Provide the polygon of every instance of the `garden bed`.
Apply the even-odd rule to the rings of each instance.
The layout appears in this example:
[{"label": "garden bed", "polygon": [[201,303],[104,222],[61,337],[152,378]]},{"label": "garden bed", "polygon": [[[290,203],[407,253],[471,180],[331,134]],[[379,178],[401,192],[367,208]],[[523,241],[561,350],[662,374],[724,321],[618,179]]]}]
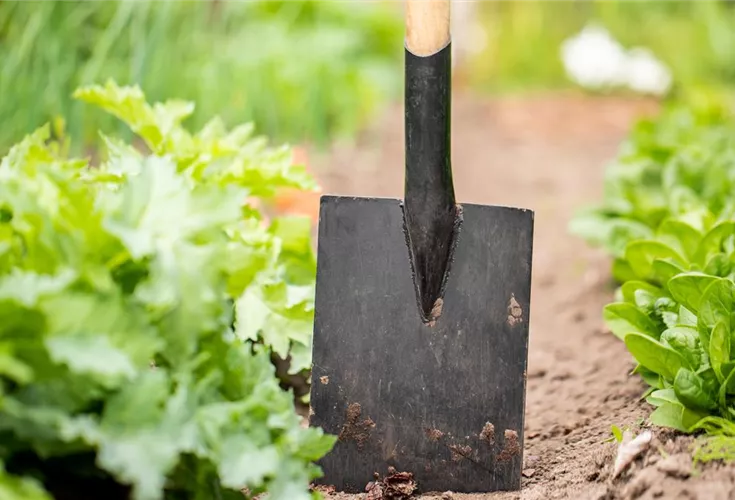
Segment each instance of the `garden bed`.
[{"label": "garden bed", "polygon": [[[599,201],[605,164],[613,158],[635,119],[656,111],[657,105],[647,100],[550,95],[517,100],[481,101],[467,97],[456,98],[453,111],[453,157],[457,195],[460,201],[528,207],[536,211],[536,225],[523,480],[523,492],[486,495],[452,495],[458,499],[523,499],[703,498],[726,498],[735,485],[735,467],[708,465],[692,471],[688,453],[691,439],[655,427],[651,450],[613,483],[609,480],[616,444],[612,441],[611,426],[629,427],[636,433],[653,408],[639,399],[647,388],[637,375],[628,375],[635,365],[624,344],[604,327],[601,310],[613,298],[614,285],[610,279],[610,258],[568,233],[569,220],[580,206]],[[328,156],[313,156],[310,163],[325,192],[366,196],[402,196],[402,112],[398,109],[388,114],[380,128],[365,134],[356,145],[337,148]],[[316,208],[316,198],[302,207]],[[337,494],[329,498],[360,498]]]}]

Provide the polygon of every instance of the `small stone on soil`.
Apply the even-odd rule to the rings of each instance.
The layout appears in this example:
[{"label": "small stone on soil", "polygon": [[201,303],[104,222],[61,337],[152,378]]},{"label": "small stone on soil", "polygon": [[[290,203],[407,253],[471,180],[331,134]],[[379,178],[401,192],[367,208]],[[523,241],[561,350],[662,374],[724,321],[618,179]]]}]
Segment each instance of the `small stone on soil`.
[{"label": "small stone on soil", "polygon": [[691,458],[687,454],[681,453],[679,454],[671,455],[661,460],[656,464],[656,468],[667,475],[672,477],[684,479],[688,478],[691,474],[692,464]]},{"label": "small stone on soil", "polygon": [[662,478],[660,472],[653,468],[646,468],[637,473],[633,478],[623,489],[622,494],[623,498],[637,498],[647,491],[651,486],[660,482]]},{"label": "small stone on soil", "polygon": [[522,471],[522,475],[527,478],[528,478],[532,477],[535,473],[535,469],[531,468],[527,469],[525,469]]}]

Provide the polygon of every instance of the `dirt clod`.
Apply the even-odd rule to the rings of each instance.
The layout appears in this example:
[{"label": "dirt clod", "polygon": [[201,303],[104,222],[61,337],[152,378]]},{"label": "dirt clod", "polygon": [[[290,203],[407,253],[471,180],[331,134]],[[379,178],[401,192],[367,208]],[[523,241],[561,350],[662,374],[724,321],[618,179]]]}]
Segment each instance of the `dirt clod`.
[{"label": "dirt clod", "polygon": [[366,485],[365,489],[366,493],[365,500],[383,500],[383,487],[381,482],[377,481],[371,481]]},{"label": "dirt clod", "polygon": [[427,437],[433,441],[437,441],[441,439],[444,435],[444,434],[441,430],[434,428],[430,428],[425,430]]},{"label": "dirt clod", "polygon": [[686,479],[691,475],[692,467],[692,461],[690,456],[681,452],[680,454],[671,455],[656,463],[656,468],[667,475],[675,478]]},{"label": "dirt clod", "polygon": [[315,485],[311,484],[309,488],[313,491],[316,491],[320,493],[324,496],[328,496],[332,495],[336,493],[336,488],[332,485]]},{"label": "dirt clod", "polygon": [[473,450],[470,446],[466,445],[458,445],[454,444],[448,446],[451,451],[451,457],[454,462],[458,462],[464,458],[470,457]]},{"label": "dirt clod", "polygon": [[338,439],[342,441],[353,440],[355,441],[359,450],[363,449],[365,443],[369,440],[372,430],[376,424],[370,417],[366,418],[360,421],[362,411],[360,403],[353,403],[348,406],[346,413],[346,420],[340,433]]},{"label": "dirt clod", "polygon": [[622,492],[623,498],[628,498],[635,499],[641,496],[653,485],[660,482],[662,474],[654,468],[646,468],[639,471],[624,487]]},{"label": "dirt clod", "polygon": [[435,320],[441,316],[443,309],[443,299],[441,298],[437,298],[430,312],[430,319]]},{"label": "dirt clod", "polygon": [[514,326],[519,323],[523,322],[523,313],[522,309],[520,305],[515,298],[514,294],[511,294],[507,310],[508,314],[507,322],[509,326]]},{"label": "dirt clod", "polygon": [[517,432],[513,430],[506,429],[504,432],[504,446],[497,458],[498,461],[506,461],[510,460],[521,453],[521,449]]},{"label": "dirt clod", "polygon": [[495,438],[495,429],[494,425],[490,422],[486,422],[479,436],[481,440],[485,442],[491,446],[494,444]]},{"label": "dirt clod", "polygon": [[453,492],[449,491],[447,491],[441,494],[441,500],[454,500],[454,496]]},{"label": "dirt clod", "polygon": [[412,498],[417,486],[412,473],[408,472],[397,472],[393,466],[388,468],[388,475],[381,480],[378,473],[374,473],[374,480],[368,483],[365,488],[366,493],[365,500],[407,500]]}]

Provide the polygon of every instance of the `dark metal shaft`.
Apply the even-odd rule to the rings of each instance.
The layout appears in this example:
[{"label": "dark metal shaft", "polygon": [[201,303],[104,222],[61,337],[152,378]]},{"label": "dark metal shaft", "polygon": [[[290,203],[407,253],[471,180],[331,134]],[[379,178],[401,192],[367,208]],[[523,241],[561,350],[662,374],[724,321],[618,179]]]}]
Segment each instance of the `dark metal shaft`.
[{"label": "dark metal shaft", "polygon": [[451,43],[437,53],[426,57],[416,56],[406,49],[405,58],[405,220],[414,278],[423,319],[427,321],[434,319],[440,309],[437,299],[441,298],[444,283],[450,261],[458,215],[455,199],[451,167],[450,148],[451,94]]}]

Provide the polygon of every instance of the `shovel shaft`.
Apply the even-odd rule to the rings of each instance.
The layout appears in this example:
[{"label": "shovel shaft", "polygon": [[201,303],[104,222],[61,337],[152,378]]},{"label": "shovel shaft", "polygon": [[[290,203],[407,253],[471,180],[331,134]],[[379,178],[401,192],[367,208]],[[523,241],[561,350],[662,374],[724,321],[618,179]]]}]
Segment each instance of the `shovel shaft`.
[{"label": "shovel shaft", "polygon": [[458,218],[453,185],[450,152],[451,70],[451,51],[449,29],[449,0],[408,0],[406,7],[405,92],[405,222],[418,298],[425,322],[436,320],[437,300],[441,298],[446,277]]}]

